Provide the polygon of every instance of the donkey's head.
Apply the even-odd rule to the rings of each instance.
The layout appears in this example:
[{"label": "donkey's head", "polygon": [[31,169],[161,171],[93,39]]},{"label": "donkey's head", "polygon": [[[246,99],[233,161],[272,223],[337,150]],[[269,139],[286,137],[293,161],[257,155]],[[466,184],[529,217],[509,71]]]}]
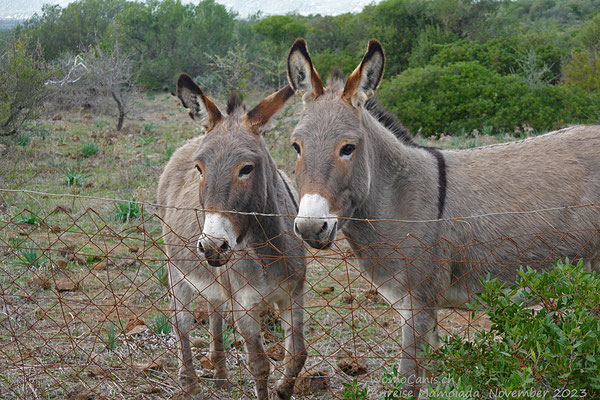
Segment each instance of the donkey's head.
[{"label": "donkey's head", "polygon": [[201,123],[206,130],[206,135],[191,161],[198,171],[197,179],[201,209],[206,210],[203,229],[197,243],[198,252],[213,266],[220,266],[227,262],[231,256],[233,250],[239,248],[250,226],[250,216],[242,213],[263,211],[266,203],[267,186],[272,177],[268,176],[270,157],[261,133],[263,127],[293,94],[292,88],[287,86],[263,100],[249,112],[236,95],[228,100],[226,115],[222,114],[210,98],[206,96],[189,75],[181,74],[177,83],[177,95],[185,107],[190,109],[190,116]]},{"label": "donkey's head", "polygon": [[367,138],[362,128],[363,106],[366,100],[371,97],[382,79],[384,68],[384,54],[381,44],[373,39],[369,41],[368,49],[361,62],[345,82],[341,74],[332,74],[327,89],[323,87],[321,79],[314,68],[304,39],[297,39],[291,48],[288,57],[288,77],[291,87],[303,98],[305,106],[299,121],[291,136],[292,145],[297,152],[296,177],[301,199],[294,227],[297,234],[313,247],[320,248],[329,246],[336,236],[337,231],[347,218],[352,216],[355,209],[363,203],[369,194],[371,176]]}]

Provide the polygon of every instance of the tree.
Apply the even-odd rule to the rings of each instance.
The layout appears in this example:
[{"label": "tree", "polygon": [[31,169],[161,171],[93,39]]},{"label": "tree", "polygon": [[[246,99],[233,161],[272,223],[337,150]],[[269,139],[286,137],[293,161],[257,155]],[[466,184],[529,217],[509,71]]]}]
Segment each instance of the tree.
[{"label": "tree", "polygon": [[35,14],[19,28],[19,32],[23,32],[41,44],[44,56],[48,60],[53,60],[59,57],[64,52],[76,53],[85,48],[96,45],[113,19],[125,8],[126,0],[79,0],[69,4],[65,9],[59,6],[47,4],[43,6],[41,15]]},{"label": "tree", "polygon": [[40,46],[34,46],[32,51],[25,38],[21,37],[10,43],[0,55],[0,135],[5,136],[16,134],[21,128],[24,122],[35,117],[36,113],[42,106],[48,95],[46,84],[47,80],[51,78],[52,73],[42,56]]},{"label": "tree", "polygon": [[121,131],[125,119],[132,111],[136,89],[134,84],[135,78],[135,64],[130,56],[122,52],[118,43],[111,52],[107,52],[97,47],[81,55],[69,58],[63,65],[63,78],[52,82],[54,90],[53,100],[57,106],[66,108],[88,106],[113,116],[117,117],[116,130]]}]

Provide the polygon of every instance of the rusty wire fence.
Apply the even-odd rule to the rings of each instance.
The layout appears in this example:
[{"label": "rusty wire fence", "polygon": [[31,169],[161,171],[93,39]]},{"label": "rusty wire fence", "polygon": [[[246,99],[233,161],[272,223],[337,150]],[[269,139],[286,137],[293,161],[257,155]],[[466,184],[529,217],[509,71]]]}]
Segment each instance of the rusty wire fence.
[{"label": "rusty wire fence", "polygon": [[[0,398],[145,399],[177,398],[186,392],[178,378],[177,336],[171,319],[172,311],[168,272],[169,258],[165,250],[165,232],[177,234],[175,227],[166,227],[164,232],[155,206],[76,196],[4,191],[0,194]],[[371,394],[383,389],[381,379],[383,369],[398,364],[401,353],[402,319],[360,271],[356,254],[343,238],[339,238],[328,250],[308,250],[304,259],[307,267],[306,285],[303,292],[304,332],[308,357],[295,388],[296,398],[341,398],[342,383],[356,380],[367,384]],[[194,367],[199,379],[199,398],[222,399],[254,398],[254,384],[244,348],[244,341],[235,325],[232,302],[225,302],[221,313],[224,320],[223,343],[229,375],[225,387],[214,379],[215,371],[210,356],[209,306],[201,294],[185,307],[193,314],[193,325],[189,333]],[[518,238],[500,237],[485,243],[473,238],[454,249],[453,254],[468,254],[468,247],[478,246],[489,250],[484,260],[468,260],[476,268],[479,263],[505,263],[495,256],[495,250],[505,245],[526,247],[535,243],[548,243],[546,259],[539,262],[548,265],[564,255],[558,254],[557,242],[577,240],[577,232],[533,232]],[[270,361],[273,381],[283,374],[285,330],[278,310],[265,305],[260,311],[262,339]],[[475,331],[490,328],[485,314],[475,318],[465,310],[445,308],[438,315],[440,334],[468,337]],[[396,257],[409,265],[411,261],[403,257],[403,248],[421,247],[420,256],[428,259],[431,246],[455,246],[444,239],[427,244],[414,236],[400,239],[389,257]],[[179,237],[183,247],[195,247],[196,237]],[[444,269],[450,260],[429,260]],[[592,244],[580,243],[583,252]]]}]

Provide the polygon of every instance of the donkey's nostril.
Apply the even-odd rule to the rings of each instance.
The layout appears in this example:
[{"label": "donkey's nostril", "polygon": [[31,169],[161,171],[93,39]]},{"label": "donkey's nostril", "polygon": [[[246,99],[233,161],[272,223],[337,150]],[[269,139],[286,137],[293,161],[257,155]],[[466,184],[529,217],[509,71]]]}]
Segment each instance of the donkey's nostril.
[{"label": "donkey's nostril", "polygon": [[202,245],[200,240],[198,240],[197,245],[198,251],[202,253],[205,253],[205,251]]},{"label": "donkey's nostril", "polygon": [[327,230],[327,226],[328,226],[327,222],[324,222],[320,229],[320,233],[325,232]]},{"label": "donkey's nostril", "polygon": [[229,246],[227,241],[224,241],[222,245],[220,247],[221,250],[224,251],[228,250]]}]

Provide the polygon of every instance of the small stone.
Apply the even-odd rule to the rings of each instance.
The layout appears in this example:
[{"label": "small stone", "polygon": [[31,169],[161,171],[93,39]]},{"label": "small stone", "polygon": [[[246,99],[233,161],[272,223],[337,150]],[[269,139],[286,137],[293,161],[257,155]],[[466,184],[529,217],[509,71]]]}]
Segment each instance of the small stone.
[{"label": "small stone", "polygon": [[207,355],[202,355],[200,358],[200,363],[201,367],[207,370],[211,370],[214,369],[213,363]]},{"label": "small stone", "polygon": [[62,278],[57,281],[56,282],[56,288],[59,292],[68,291],[73,291],[77,289],[78,285],[78,283],[68,278]]},{"label": "small stone", "polygon": [[143,325],[139,325],[134,327],[125,334],[129,335],[133,335],[145,333],[150,330],[149,329],[147,326]]},{"label": "small stone", "polygon": [[54,233],[59,233],[63,230],[58,226],[51,226],[50,229],[51,232]]},{"label": "small stone", "polygon": [[44,308],[38,306],[38,307],[35,308],[33,312],[34,317],[38,320],[44,319],[47,315],[47,311],[43,309]]},{"label": "small stone", "polygon": [[319,370],[317,371],[307,371],[300,374],[296,380],[295,384],[295,388],[294,392],[297,394],[302,394],[306,395],[314,392],[326,390],[329,384],[331,378],[327,370]]},{"label": "small stone", "polygon": [[136,316],[132,316],[130,317],[129,317],[125,325],[125,332],[129,332],[134,328],[138,326],[144,326],[145,324],[143,320]]},{"label": "small stone", "polygon": [[327,294],[331,293],[336,289],[332,286],[327,286],[323,287],[319,287],[315,288],[315,291],[318,293],[323,294]]},{"label": "small stone", "polygon": [[28,280],[28,285],[38,287],[44,290],[50,289],[51,285],[50,279],[48,277],[44,276],[35,276]]},{"label": "small stone", "polygon": [[269,357],[275,361],[280,361],[284,359],[285,355],[285,350],[284,346],[280,343],[276,342],[267,349],[266,353]]},{"label": "small stone", "polygon": [[129,246],[129,251],[133,253],[135,253],[139,252],[140,248],[138,245],[134,245],[130,247]]},{"label": "small stone", "polygon": [[205,348],[209,346],[209,344],[207,340],[201,337],[190,337],[190,342],[191,346],[197,348],[201,349]]},{"label": "small stone", "polygon": [[360,359],[361,358],[354,357],[348,354],[344,357],[338,359],[337,364],[341,371],[351,376],[357,376],[362,375],[367,373],[367,368],[365,364],[364,360]]},{"label": "small stone", "polygon": [[91,377],[95,377],[104,375],[104,370],[100,367],[96,365],[91,365],[86,368],[86,372],[87,376]]},{"label": "small stone", "polygon": [[105,270],[106,270],[108,266],[106,262],[99,262],[94,265],[93,269],[98,271]]},{"label": "small stone", "polygon": [[54,114],[52,118],[53,121],[58,121],[62,120],[62,116],[61,115],[57,113],[58,114]]}]

